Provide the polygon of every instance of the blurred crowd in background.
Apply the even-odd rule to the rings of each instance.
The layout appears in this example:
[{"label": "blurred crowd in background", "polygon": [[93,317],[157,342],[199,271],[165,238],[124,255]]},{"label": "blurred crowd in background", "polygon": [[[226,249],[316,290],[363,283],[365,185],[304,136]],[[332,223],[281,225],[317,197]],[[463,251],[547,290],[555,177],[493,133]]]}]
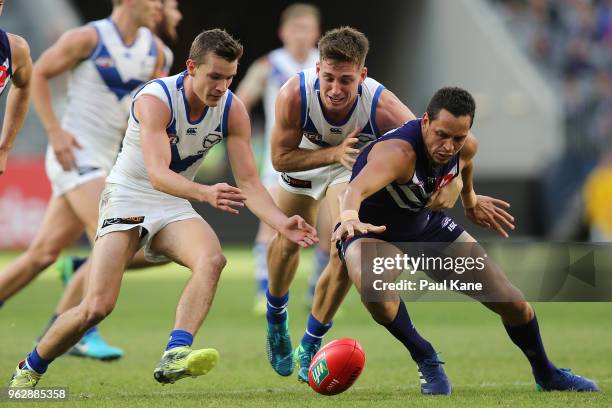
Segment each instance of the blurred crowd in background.
[{"label": "blurred crowd in background", "polygon": [[612,241],[612,138],[612,0],[496,0],[495,3],[511,34],[548,81],[552,81],[562,100],[565,125],[563,153],[543,176],[541,185],[544,198],[543,213],[550,237],[564,239],[576,237],[582,217],[576,215],[585,215],[591,227],[590,236],[592,240]]}]

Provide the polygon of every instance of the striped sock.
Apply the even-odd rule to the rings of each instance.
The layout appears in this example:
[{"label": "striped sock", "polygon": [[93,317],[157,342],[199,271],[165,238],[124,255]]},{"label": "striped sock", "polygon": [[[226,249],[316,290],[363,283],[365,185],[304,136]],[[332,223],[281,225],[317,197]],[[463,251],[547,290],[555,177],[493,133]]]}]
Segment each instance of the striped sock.
[{"label": "striped sock", "polygon": [[287,318],[287,310],[288,304],[289,295],[288,291],[285,295],[279,297],[271,295],[268,289],[266,292],[267,302],[267,321],[271,324],[280,324],[285,322]]},{"label": "striped sock", "polygon": [[316,319],[311,313],[308,318],[307,327],[301,342],[311,344],[320,347],[323,337],[329,330],[332,326],[333,322],[327,324],[323,324]]}]

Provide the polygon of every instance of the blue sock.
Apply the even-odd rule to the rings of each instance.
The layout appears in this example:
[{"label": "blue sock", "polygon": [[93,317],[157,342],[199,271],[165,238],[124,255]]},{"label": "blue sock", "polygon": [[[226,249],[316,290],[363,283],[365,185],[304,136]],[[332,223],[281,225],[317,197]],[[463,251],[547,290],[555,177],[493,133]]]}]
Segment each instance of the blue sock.
[{"label": "blue sock", "polygon": [[315,250],[315,267],[309,281],[309,293],[311,297],[314,296],[315,288],[319,278],[327,265],[329,261],[329,254],[318,246]]},{"label": "blue sock", "polygon": [[536,316],[532,320],[524,325],[516,326],[510,326],[504,325],[507,332],[513,343],[521,349],[531,364],[534,376],[539,380],[545,380],[554,374],[557,368],[548,358],[544,349]]},{"label": "blue sock", "polygon": [[97,326],[94,326],[92,327],[85,332],[84,336],[89,335],[89,334],[97,332],[98,330]]},{"label": "blue sock", "polygon": [[391,334],[404,344],[404,345],[408,350],[412,358],[415,362],[420,363],[426,359],[435,357],[436,353],[432,345],[418,333],[413,324],[406,309],[404,302],[400,301],[400,302],[397,314],[394,320],[387,325],[384,325]]},{"label": "blue sock", "polygon": [[287,318],[287,310],[289,295],[288,291],[284,296],[277,297],[270,294],[269,290],[266,291],[267,303],[267,321],[271,324],[280,324],[285,322]]},{"label": "blue sock", "polygon": [[72,257],[73,271],[76,272],[80,267],[80,266],[86,262],[88,258],[86,257]]},{"label": "blue sock", "polygon": [[267,253],[268,245],[265,243],[259,243],[259,242],[254,245],[253,250],[254,255],[256,264],[255,276],[257,285],[257,294],[265,294],[268,286],[268,276],[267,257]]},{"label": "blue sock", "polygon": [[47,371],[48,365],[54,360],[46,360],[40,357],[35,347],[30,354],[26,357],[25,363],[29,369],[34,371],[39,374],[43,374]]},{"label": "blue sock", "polygon": [[333,322],[327,324],[323,324],[316,319],[311,313],[309,316],[307,324],[307,328],[301,341],[303,343],[308,343],[320,347],[323,337],[329,330],[332,326]]},{"label": "blue sock", "polygon": [[191,346],[193,342],[193,335],[187,331],[181,330],[173,330],[170,334],[170,338],[166,348],[166,351],[176,347],[187,346]]}]

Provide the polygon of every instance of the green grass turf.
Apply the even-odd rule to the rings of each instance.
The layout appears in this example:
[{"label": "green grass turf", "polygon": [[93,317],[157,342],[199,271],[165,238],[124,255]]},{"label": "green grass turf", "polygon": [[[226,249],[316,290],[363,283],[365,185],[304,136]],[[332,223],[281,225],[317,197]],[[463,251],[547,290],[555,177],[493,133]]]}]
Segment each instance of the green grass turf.
[{"label": "green grass turf", "polygon": [[[371,321],[354,292],[350,294],[327,340],[344,337],[358,338],[366,352],[366,369],[352,389],[336,397],[322,397],[296,381],[295,377],[283,378],[276,375],[269,366],[265,354],[265,322],[251,314],[253,285],[252,281],[253,259],[249,248],[231,248],[225,251],[229,262],[222,278],[212,310],[195,341],[194,347],[216,347],[221,355],[220,365],[206,377],[183,380],[173,385],[161,386],[152,379],[152,371],[162,352],[172,326],[175,304],[188,276],[184,269],[172,265],[126,274],[116,310],[101,326],[101,332],[110,343],[122,347],[127,355],[120,361],[105,363],[65,356],[54,362],[41,382],[40,387],[67,386],[70,393],[69,401],[58,403],[39,403],[40,406],[82,407],[279,406],[384,406],[431,407],[612,406],[612,305],[603,303],[560,303],[535,305],[550,357],[561,367],[570,367],[576,372],[597,380],[603,392],[596,394],[552,393],[536,393],[527,362],[519,351],[508,339],[496,316],[474,303],[416,303],[408,306],[417,328],[437,347],[455,389],[451,397],[421,397],[415,366],[402,346],[381,327]],[[0,376],[7,382],[16,364],[32,348],[32,342],[46,323],[61,290],[54,271],[49,270],[23,292],[9,301],[0,312]],[[294,345],[300,340],[307,314],[303,301],[311,260],[311,254],[305,254],[292,293],[290,326]],[[0,255],[0,267],[12,259],[14,254]]]}]

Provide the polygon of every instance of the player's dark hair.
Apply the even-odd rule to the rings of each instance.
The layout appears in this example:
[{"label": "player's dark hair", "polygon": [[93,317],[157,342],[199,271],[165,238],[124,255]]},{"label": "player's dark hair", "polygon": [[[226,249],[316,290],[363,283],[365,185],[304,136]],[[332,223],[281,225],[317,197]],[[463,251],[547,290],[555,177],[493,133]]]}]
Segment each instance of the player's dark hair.
[{"label": "player's dark hair", "polygon": [[366,57],[369,50],[369,42],[367,38],[364,34],[357,30],[347,26],[345,26],[328,31],[320,40],[318,44],[320,55],[320,60],[330,60],[343,63],[348,62],[356,63],[359,67],[364,67]]},{"label": "player's dark hair", "polygon": [[192,59],[197,65],[203,64],[205,56],[210,52],[230,62],[240,59],[243,53],[243,48],[241,44],[225,31],[221,29],[212,29],[201,32],[194,40],[191,46],[188,59]]},{"label": "player's dark hair", "polygon": [[280,24],[281,26],[288,21],[298,17],[307,16],[312,16],[317,22],[320,26],[321,20],[321,14],[319,10],[316,6],[310,4],[304,3],[296,3],[289,6],[283,10],[280,16]]},{"label": "player's dark hair", "polygon": [[456,117],[467,116],[471,117],[470,128],[473,123],[475,114],[476,104],[472,95],[467,91],[458,87],[445,87],[438,90],[431,99],[428,105],[427,110],[428,117],[432,121],[437,119],[439,112],[443,109],[445,109]]}]

